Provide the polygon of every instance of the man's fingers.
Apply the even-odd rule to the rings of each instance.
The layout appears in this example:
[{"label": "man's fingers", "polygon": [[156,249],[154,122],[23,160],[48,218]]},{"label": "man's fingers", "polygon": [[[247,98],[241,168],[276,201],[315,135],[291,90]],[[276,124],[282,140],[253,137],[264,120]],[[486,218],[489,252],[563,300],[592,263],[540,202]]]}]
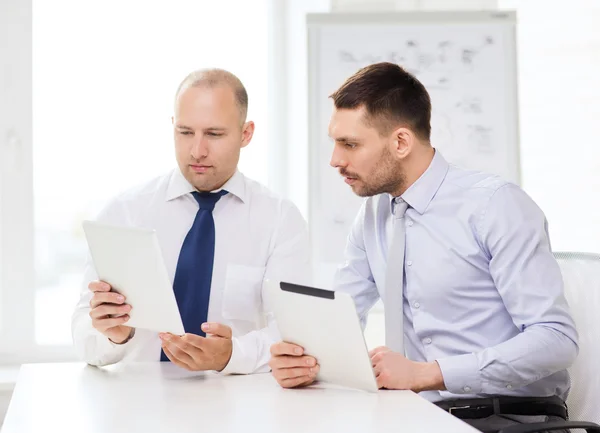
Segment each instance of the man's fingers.
[{"label": "man's fingers", "polygon": [[102,281],[93,281],[89,283],[88,288],[93,292],[108,292],[111,290],[111,286],[107,283]]},{"label": "man's fingers", "polygon": [[120,315],[129,313],[131,310],[131,306],[127,304],[123,305],[103,304],[91,309],[89,314],[92,319],[97,319],[111,315]]},{"label": "man's fingers", "polygon": [[273,356],[286,355],[298,356],[302,355],[304,351],[302,347],[291,343],[284,342],[280,342],[271,346],[271,353]]},{"label": "man's fingers", "polygon": [[312,369],[307,367],[299,367],[297,368],[293,368],[277,369],[272,372],[273,376],[280,380],[292,379],[294,378],[313,375]]},{"label": "man's fingers", "polygon": [[384,373],[379,373],[376,378],[377,385],[380,389],[385,387],[388,378],[387,375]]},{"label": "man's fingers", "polygon": [[372,366],[374,366],[380,363],[386,352],[378,352],[371,357]]},{"label": "man's fingers", "polygon": [[390,349],[384,346],[380,346],[374,349],[369,352],[369,355],[371,358],[378,353],[384,353],[390,351]]},{"label": "man's fingers", "polygon": [[92,323],[93,327],[101,332],[104,332],[109,329],[118,326],[123,325],[129,320],[130,316],[125,314],[124,316],[113,318],[104,318],[92,319]]},{"label": "man's fingers", "polygon": [[191,366],[177,357],[174,353],[172,353],[166,345],[162,345],[164,346],[162,348],[165,354],[169,359],[172,363],[182,368],[189,370],[191,370]]},{"label": "man's fingers", "polygon": [[287,388],[291,388],[308,385],[312,383],[315,380],[309,376],[300,376],[302,377],[298,377],[290,379],[284,379],[278,382],[282,387]]},{"label": "man's fingers", "polygon": [[95,308],[99,305],[105,303],[115,304],[119,305],[124,303],[125,297],[119,293],[113,292],[96,292],[92,298],[90,302],[90,307]]},{"label": "man's fingers", "polygon": [[314,367],[317,363],[315,358],[311,356],[293,356],[285,355],[283,356],[276,356],[271,359],[272,363],[270,363],[271,367],[280,369],[300,367]]},{"label": "man's fingers", "polygon": [[207,338],[191,333],[187,333],[182,336],[178,336],[173,334],[167,333],[162,333],[158,336],[162,339],[160,340],[171,342],[179,347],[183,350],[187,352],[195,351],[201,351],[206,349]]},{"label": "man's fingers", "polygon": [[[162,334],[161,338],[165,346],[169,348],[169,350],[179,358],[183,360],[187,363],[189,363],[188,358],[192,359],[196,356],[200,355],[201,350],[182,337],[177,336],[172,334]],[[184,338],[185,337],[192,334],[185,334]]]},{"label": "man's fingers", "polygon": [[168,350],[173,356],[190,367],[194,364],[194,360],[190,354],[184,351],[177,346],[168,342],[164,342],[162,346],[164,350]]},{"label": "man's fingers", "polygon": [[312,380],[316,377],[320,370],[320,366],[318,364],[313,367],[303,367],[293,368],[273,369],[272,374],[276,379],[280,383],[301,377],[307,377]]},{"label": "man's fingers", "polygon": [[202,324],[202,329],[205,333],[217,336],[224,338],[231,339],[232,337],[232,331],[230,327],[219,323],[211,322],[206,323]]}]

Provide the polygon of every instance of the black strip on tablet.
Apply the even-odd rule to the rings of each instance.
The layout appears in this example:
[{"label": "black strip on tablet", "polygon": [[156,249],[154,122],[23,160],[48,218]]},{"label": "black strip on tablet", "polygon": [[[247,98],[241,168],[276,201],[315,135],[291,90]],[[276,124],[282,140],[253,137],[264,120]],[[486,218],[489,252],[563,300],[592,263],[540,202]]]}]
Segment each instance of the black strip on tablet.
[{"label": "black strip on tablet", "polygon": [[281,282],[280,285],[281,289],[285,291],[290,292],[311,296],[328,299],[335,299],[335,292],[327,290],[293,284],[291,283]]}]

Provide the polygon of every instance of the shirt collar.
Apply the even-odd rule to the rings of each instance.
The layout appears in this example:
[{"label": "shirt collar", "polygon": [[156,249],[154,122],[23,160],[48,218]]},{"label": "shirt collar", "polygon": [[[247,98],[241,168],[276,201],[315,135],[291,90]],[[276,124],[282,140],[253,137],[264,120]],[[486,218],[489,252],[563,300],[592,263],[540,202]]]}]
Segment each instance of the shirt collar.
[{"label": "shirt collar", "polygon": [[[443,157],[440,152],[436,149],[432,161],[427,169],[417,180],[417,181],[408,188],[401,197],[407,202],[410,207],[416,210],[420,214],[424,213],[435,195],[439,189],[449,169],[449,164]],[[392,196],[392,207],[395,199]]]},{"label": "shirt collar", "polygon": [[[172,172],[166,194],[166,201],[172,200],[196,190],[182,174],[179,168],[177,168]],[[210,192],[217,192],[223,189],[240,199],[244,203],[247,201],[245,177],[239,170],[236,170],[233,176],[220,188]]]}]

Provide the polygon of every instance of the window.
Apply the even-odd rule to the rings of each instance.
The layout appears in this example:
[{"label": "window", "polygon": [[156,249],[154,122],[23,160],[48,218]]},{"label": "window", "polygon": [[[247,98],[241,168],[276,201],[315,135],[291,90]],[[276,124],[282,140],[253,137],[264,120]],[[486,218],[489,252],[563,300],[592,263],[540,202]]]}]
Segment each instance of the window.
[{"label": "window", "polygon": [[252,142],[242,153],[240,167],[249,177],[267,184],[267,165],[268,1],[221,0],[217,1],[179,0],[169,2],[125,1],[82,2],[74,0],[33,1],[33,157],[35,236],[35,340],[38,345],[70,345],[70,317],[81,288],[83,267],[87,248],[80,221],[94,216],[108,199],[121,191],[166,172],[175,166],[171,121],[174,94],[179,83],[189,71],[204,67],[221,67],[239,76],[249,92],[249,119],[256,121],[256,132]]},{"label": "window", "polygon": [[516,1],[500,0],[500,7],[516,9],[518,14],[518,70],[522,185],[547,215],[553,250],[558,251],[577,251],[600,252],[600,203],[595,198],[600,190],[600,147],[597,142],[600,131],[600,82],[597,77],[600,66],[600,5],[595,0],[581,0],[566,2],[549,2],[541,0]]}]

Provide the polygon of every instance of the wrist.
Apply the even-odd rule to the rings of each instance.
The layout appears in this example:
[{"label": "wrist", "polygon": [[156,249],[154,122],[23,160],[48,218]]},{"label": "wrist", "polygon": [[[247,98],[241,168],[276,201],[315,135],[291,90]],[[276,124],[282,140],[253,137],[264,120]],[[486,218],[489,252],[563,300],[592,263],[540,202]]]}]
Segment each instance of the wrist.
[{"label": "wrist", "polygon": [[225,370],[231,361],[231,359],[233,355],[233,346],[231,343],[231,345],[229,348],[229,355],[224,357],[225,362],[223,363],[215,369],[218,372],[223,372],[223,370]]},{"label": "wrist", "polygon": [[436,360],[431,362],[418,362],[415,374],[415,386],[411,389],[416,392],[427,391],[437,391],[446,390],[441,370]]},{"label": "wrist", "polygon": [[131,328],[131,330],[129,334],[126,338],[121,341],[116,341],[112,339],[109,336],[109,341],[110,341],[115,344],[120,345],[122,345],[130,341],[133,337],[135,333],[135,328]]}]

